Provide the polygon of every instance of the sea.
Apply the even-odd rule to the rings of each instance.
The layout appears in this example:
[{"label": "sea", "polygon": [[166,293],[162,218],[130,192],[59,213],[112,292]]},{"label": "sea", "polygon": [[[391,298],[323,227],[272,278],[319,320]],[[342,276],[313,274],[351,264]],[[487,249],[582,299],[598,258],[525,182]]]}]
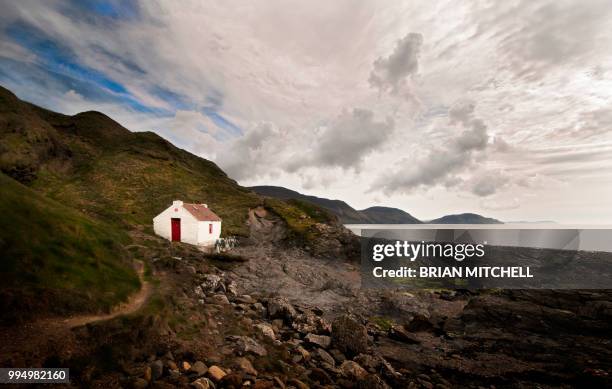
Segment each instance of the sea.
[{"label": "sea", "polygon": [[493,224],[428,224],[345,224],[345,227],[357,235],[368,237],[376,236],[387,237],[391,234],[396,237],[401,236],[403,240],[424,240],[434,232],[441,230],[454,230],[455,237],[468,232],[477,244],[484,241],[491,245],[501,246],[538,248],[612,252],[612,225],[577,225],[550,223],[515,223]]}]

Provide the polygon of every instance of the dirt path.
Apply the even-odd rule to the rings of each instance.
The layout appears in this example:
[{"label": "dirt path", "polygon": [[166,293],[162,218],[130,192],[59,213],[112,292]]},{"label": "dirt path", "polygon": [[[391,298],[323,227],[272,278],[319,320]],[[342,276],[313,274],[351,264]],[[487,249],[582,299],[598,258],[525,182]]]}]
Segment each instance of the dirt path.
[{"label": "dirt path", "polygon": [[141,284],[141,289],[130,297],[127,302],[117,305],[109,314],[94,314],[80,315],[64,318],[48,318],[10,328],[0,328],[0,366],[38,366],[43,363],[45,355],[55,355],[59,353],[68,359],[73,352],[81,347],[78,338],[72,329],[93,322],[107,320],[135,312],[144,305],[151,293],[152,285],[144,279],[144,262],[137,262],[137,271]]},{"label": "dirt path", "polygon": [[140,290],[129,298],[127,302],[117,305],[109,314],[85,315],[75,316],[58,320],[63,325],[72,328],[84,325],[92,322],[108,320],[118,316],[133,313],[143,306],[150,294],[151,288],[150,283],[144,279],[144,263],[139,261],[137,264],[137,271],[141,284]]}]

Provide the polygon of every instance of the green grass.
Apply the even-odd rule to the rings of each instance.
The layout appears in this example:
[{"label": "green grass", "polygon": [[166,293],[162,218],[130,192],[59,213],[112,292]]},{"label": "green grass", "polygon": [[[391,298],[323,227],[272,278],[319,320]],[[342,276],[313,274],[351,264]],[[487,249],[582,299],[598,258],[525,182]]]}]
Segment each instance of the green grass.
[{"label": "green grass", "polygon": [[369,318],[369,320],[379,326],[382,330],[387,331],[391,328],[392,328],[395,323],[392,319],[380,316],[374,316]]},{"label": "green grass", "polygon": [[284,201],[272,198],[265,198],[264,207],[280,217],[288,225],[291,239],[301,240],[306,243],[315,240],[320,234],[313,226],[318,223],[330,223],[335,221],[335,217],[331,213],[308,202],[295,199]]},{"label": "green grass", "polygon": [[129,254],[122,246],[129,242],[129,237],[118,229],[104,223],[95,221],[75,210],[46,198],[0,173],[0,212],[3,216],[0,220],[0,282],[2,286],[2,303],[6,309],[25,314],[40,310],[59,313],[64,312],[105,310],[128,297],[140,287],[140,282],[129,262]]}]

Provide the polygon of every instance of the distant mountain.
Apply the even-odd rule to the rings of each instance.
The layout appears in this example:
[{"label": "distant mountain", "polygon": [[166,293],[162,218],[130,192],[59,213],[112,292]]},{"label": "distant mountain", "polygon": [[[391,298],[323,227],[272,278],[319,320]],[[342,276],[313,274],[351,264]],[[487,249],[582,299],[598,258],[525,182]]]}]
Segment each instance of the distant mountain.
[{"label": "distant mountain", "polygon": [[326,209],[338,216],[342,223],[352,224],[373,223],[368,217],[362,214],[343,201],[339,200],[332,200],[303,194],[283,187],[275,186],[254,186],[249,188],[259,195],[276,198],[283,200],[295,199],[309,202]]},{"label": "distant mountain", "polygon": [[400,209],[389,207],[375,206],[359,211],[359,212],[367,217],[372,223],[381,224],[418,224],[422,222],[408,213]]},{"label": "distant mountain", "polygon": [[339,217],[341,222],[347,224],[407,224],[422,223],[418,219],[400,209],[388,207],[375,206],[360,211],[353,208],[342,200],[332,200],[303,194],[283,187],[273,186],[255,186],[249,188],[260,195],[276,198],[283,200],[295,199],[309,202],[326,209]]},{"label": "distant mountain", "polygon": [[464,213],[462,214],[447,215],[440,218],[429,221],[429,223],[434,224],[502,224],[504,223],[496,219],[492,218],[485,217],[477,214],[471,213]]}]

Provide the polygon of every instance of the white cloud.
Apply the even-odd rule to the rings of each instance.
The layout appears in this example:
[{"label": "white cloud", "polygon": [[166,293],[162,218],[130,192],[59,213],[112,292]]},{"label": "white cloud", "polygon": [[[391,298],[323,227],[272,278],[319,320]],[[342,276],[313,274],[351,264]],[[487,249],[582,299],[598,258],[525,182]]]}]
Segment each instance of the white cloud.
[{"label": "white cloud", "polygon": [[[602,145],[612,141],[611,105],[612,99],[612,37],[607,28],[612,10],[607,0],[577,1],[515,1],[486,6],[477,1],[436,3],[379,2],[374,0],[213,2],[156,0],[139,2],[138,17],[103,21],[81,16],[68,1],[7,3],[0,18],[2,31],[17,21],[38,28],[70,50],[79,62],[119,83],[141,104],[163,111],[164,115],[141,111],[129,105],[99,99],[71,86],[62,85],[50,75],[32,77],[0,62],[2,81],[19,95],[66,113],[95,109],[106,113],[133,131],[154,130],[177,145],[213,160],[243,184],[277,184],[311,191],[321,196],[341,198],[362,209],[379,199],[425,218],[442,213],[467,210],[532,212],[539,219],[576,220],[586,211],[577,190],[557,191],[560,181],[589,193],[605,192],[612,184],[612,154]],[[3,35],[0,56],[3,60],[44,67],[44,59]],[[212,111],[231,122],[238,130],[204,113]],[[527,204],[522,200],[526,193],[535,194]]]}]

